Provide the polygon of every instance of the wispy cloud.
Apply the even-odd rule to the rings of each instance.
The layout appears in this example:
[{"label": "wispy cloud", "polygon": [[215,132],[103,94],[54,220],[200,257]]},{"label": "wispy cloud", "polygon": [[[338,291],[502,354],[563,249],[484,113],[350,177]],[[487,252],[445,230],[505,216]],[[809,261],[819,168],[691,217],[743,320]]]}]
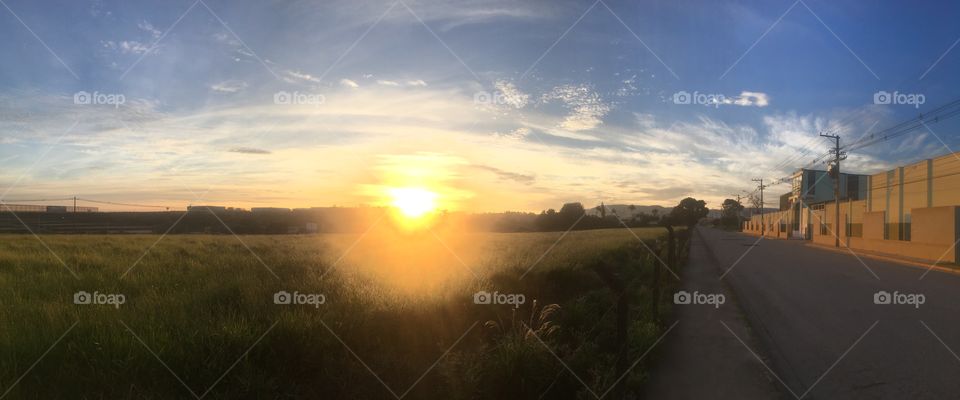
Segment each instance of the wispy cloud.
[{"label": "wispy cloud", "polygon": [[159,29],[157,29],[148,21],[144,20],[137,24],[138,28],[144,31],[149,33],[155,40],[161,37],[162,33]]},{"label": "wispy cloud", "polygon": [[287,70],[282,72],[282,78],[289,83],[302,83],[306,82],[315,83],[320,83],[320,79],[310,74],[294,70]]},{"label": "wispy cloud", "polygon": [[739,96],[724,99],[724,104],[731,104],[741,106],[746,106],[765,107],[769,105],[769,98],[766,93],[760,92],[743,91]]},{"label": "wispy cloud", "polygon": [[563,102],[570,113],[564,120],[560,127],[573,131],[591,130],[603,123],[602,118],[611,111],[611,106],[602,99],[600,95],[589,85],[584,84],[580,85],[561,85],[542,97],[544,102],[555,100]]},{"label": "wispy cloud", "polygon": [[247,147],[236,147],[228,150],[228,152],[246,154],[254,154],[259,155],[272,154],[272,152],[267,150],[255,148]]},{"label": "wispy cloud", "polygon": [[107,49],[119,52],[123,54],[143,54],[150,50],[150,46],[141,42],[130,40],[131,41],[125,40],[121,41],[105,41],[101,42],[103,47]]},{"label": "wispy cloud", "polygon": [[513,83],[503,80],[499,80],[494,83],[497,93],[507,105],[518,109],[526,106],[529,102],[530,96],[527,94],[519,90]]},{"label": "wispy cloud", "polygon": [[536,179],[535,176],[508,171],[487,165],[472,165],[475,169],[492,173],[501,179],[514,181],[525,184],[530,184],[534,183]]},{"label": "wispy cloud", "polygon": [[227,93],[234,93],[242,91],[248,87],[248,85],[246,82],[238,80],[227,80],[211,85],[210,89],[216,92]]}]

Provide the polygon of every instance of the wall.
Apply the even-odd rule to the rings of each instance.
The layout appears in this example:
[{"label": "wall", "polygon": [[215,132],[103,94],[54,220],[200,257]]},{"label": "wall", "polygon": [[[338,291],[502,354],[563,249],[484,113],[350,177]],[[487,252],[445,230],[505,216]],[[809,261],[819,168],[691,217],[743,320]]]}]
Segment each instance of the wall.
[{"label": "wall", "polygon": [[[767,225],[763,236],[770,238],[788,238],[791,229],[789,223],[791,211],[765,212],[762,216],[758,214],[752,216],[749,220],[745,221],[742,228],[743,232],[759,236],[761,233],[761,216],[763,223]],[[781,223],[786,224],[785,229],[781,230]]]},{"label": "wall", "polygon": [[[954,244],[958,237],[958,219],[960,207],[956,206],[928,207],[911,209],[912,219],[910,240],[900,240],[888,231],[888,239],[884,239],[884,228],[891,230],[893,226],[884,222],[890,220],[885,211],[863,212],[858,201],[841,205],[841,222],[851,213],[859,214],[863,225],[861,237],[847,236],[846,225],[842,223],[838,231],[842,246],[855,250],[863,250],[925,260],[929,262],[959,262]],[[819,219],[815,217],[815,227],[812,238],[815,243],[831,246],[835,245],[835,237],[830,233],[824,235],[820,233]],[[825,215],[822,220],[833,223],[833,204],[826,204],[824,208]]]}]

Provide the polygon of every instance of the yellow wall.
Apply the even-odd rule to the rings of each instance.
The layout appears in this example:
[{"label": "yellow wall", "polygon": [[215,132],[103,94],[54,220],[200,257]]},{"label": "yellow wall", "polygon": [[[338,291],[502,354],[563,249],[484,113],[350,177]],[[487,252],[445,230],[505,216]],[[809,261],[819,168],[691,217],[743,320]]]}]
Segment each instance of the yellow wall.
[{"label": "yellow wall", "polygon": [[943,156],[933,159],[933,174],[934,178],[933,187],[933,206],[960,205],[960,161],[955,153]]},{"label": "yellow wall", "polygon": [[[837,235],[843,244],[852,248],[893,254],[933,261],[943,261],[958,262],[957,251],[952,247],[958,238],[958,210],[960,206],[960,152],[918,162],[871,175],[867,200],[840,202],[840,224],[835,221],[835,205],[831,202],[825,203],[821,210],[810,210],[812,231],[811,236],[813,242],[833,246]],[[789,211],[764,214],[764,220],[768,225],[766,236],[785,238],[789,236],[791,228],[789,222],[792,217]],[[755,215],[744,226],[744,232],[760,235],[760,215]],[[847,223],[862,226],[860,237],[847,236]],[[781,219],[788,223],[786,232],[780,232],[778,223]],[[821,224],[829,224],[830,230],[825,234],[821,234]]]},{"label": "yellow wall", "polygon": [[877,211],[865,213],[863,217],[864,225],[863,238],[868,239],[883,240],[884,234],[883,228],[884,220],[884,211]]}]

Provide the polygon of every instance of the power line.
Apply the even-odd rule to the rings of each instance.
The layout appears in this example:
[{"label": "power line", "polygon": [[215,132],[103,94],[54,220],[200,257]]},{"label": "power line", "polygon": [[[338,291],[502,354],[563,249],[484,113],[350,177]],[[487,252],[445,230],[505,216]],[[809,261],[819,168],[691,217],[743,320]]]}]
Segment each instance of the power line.
[{"label": "power line", "polygon": [[69,198],[53,199],[13,199],[15,200],[4,199],[0,200],[0,203],[6,203],[8,204],[16,202],[18,203],[33,202],[43,202],[64,201],[73,200],[73,196]]},{"label": "power line", "polygon": [[113,205],[133,207],[154,208],[161,208],[170,209],[166,206],[148,205],[139,204],[123,203],[105,201],[101,201],[81,198],[77,198],[78,201],[82,201],[90,203]]},{"label": "power line", "polygon": [[868,139],[858,144],[848,145],[847,150],[850,151],[857,150],[892,139],[906,134],[927,124],[934,123],[938,123],[960,114],[960,98],[923,114],[892,126],[870,135]]},{"label": "power line", "polygon": [[90,203],[130,207],[151,208],[160,208],[169,210],[171,208],[167,206],[152,205],[128,203],[115,202],[74,197],[67,197],[65,198],[28,199],[14,199],[10,200],[4,199],[0,201],[1,204],[23,203],[46,202],[79,201]]}]

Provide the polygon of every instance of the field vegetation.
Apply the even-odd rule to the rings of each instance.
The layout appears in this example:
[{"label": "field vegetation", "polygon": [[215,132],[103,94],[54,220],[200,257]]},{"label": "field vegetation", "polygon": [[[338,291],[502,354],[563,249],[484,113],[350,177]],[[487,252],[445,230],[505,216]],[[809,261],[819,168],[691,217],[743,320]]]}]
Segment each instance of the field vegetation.
[{"label": "field vegetation", "polygon": [[[184,235],[70,236],[0,235],[0,391],[10,399],[341,398],[362,399],[419,398],[484,399],[587,399],[602,395],[617,381],[614,307],[618,300],[594,270],[611,267],[626,286],[632,304],[626,353],[632,365],[664,331],[666,325],[651,316],[654,259],[634,234],[656,249],[665,230],[654,228],[541,233],[471,233],[439,229],[410,232],[383,226],[362,234],[281,236]],[[75,295],[79,292],[123,295],[123,305],[75,304]],[[474,304],[476,292],[524,295],[524,304]],[[324,304],[275,304],[275,295],[279,292],[323,295]],[[649,355],[621,380],[626,392],[636,391],[645,378]],[[677,280],[668,272],[662,271],[663,291],[657,302],[663,316],[670,312],[667,300]]]}]

